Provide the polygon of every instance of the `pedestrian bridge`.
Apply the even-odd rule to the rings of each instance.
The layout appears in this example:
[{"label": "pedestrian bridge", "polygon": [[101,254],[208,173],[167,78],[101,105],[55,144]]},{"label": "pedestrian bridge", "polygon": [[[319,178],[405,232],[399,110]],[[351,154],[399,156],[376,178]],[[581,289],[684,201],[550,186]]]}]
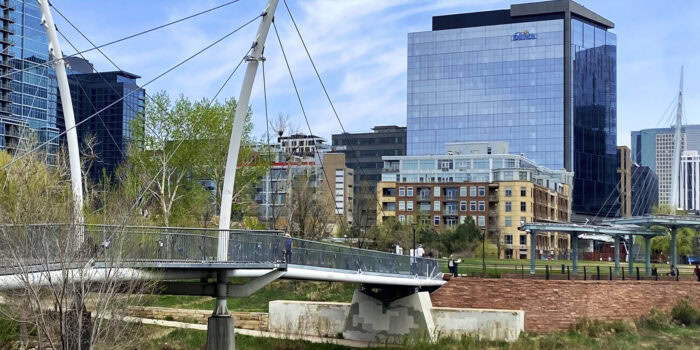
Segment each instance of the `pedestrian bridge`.
[{"label": "pedestrian bridge", "polygon": [[[167,280],[200,279],[218,276],[216,271],[224,271],[228,277],[261,277],[276,271],[277,278],[288,279],[356,283],[386,286],[437,288],[445,283],[437,260],[399,255],[332,244],[286,237],[279,231],[227,230],[229,239],[226,259],[218,259],[220,229],[130,226],[86,225],[5,225],[0,228],[5,237],[16,237],[17,247],[9,247],[16,253],[11,260],[6,253],[0,261],[0,289],[11,288],[20,282],[14,278],[22,273],[39,284],[43,283],[46,273],[66,269],[66,263],[82,269],[87,264],[97,272],[118,266],[125,279],[136,278]],[[80,250],[71,261],[63,261],[65,248],[60,241],[68,237],[77,237],[75,247]],[[287,255],[284,247],[291,241],[291,254]]]}]

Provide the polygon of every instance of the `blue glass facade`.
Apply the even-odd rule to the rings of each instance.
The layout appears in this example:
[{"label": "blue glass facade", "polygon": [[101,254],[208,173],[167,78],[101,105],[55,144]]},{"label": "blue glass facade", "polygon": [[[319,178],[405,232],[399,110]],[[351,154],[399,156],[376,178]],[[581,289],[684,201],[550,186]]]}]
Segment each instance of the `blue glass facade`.
[{"label": "blue glass facade", "polygon": [[[522,153],[539,164],[552,169],[564,169],[563,127],[564,117],[564,55],[563,42],[564,20],[552,20],[414,33],[409,33],[408,58],[407,154],[413,155],[446,154],[446,142],[507,141],[512,153]],[[514,40],[515,33],[535,33],[536,39]]]},{"label": "blue glass facade", "polygon": [[616,167],[617,120],[616,113],[616,35],[597,25],[574,18],[571,22],[571,85],[573,129],[573,169],[575,173],[573,206],[577,211],[596,214],[609,196],[617,188]]},{"label": "blue glass facade", "polygon": [[[8,51],[12,54],[11,65],[15,69],[10,83],[11,93],[10,116],[4,120],[4,131],[9,134],[18,133],[20,128],[27,126],[37,131],[38,141],[42,142],[58,134],[55,113],[51,114],[49,92],[49,74],[52,69],[45,66],[34,67],[36,63],[46,63],[49,59],[48,48],[48,41],[44,26],[41,23],[41,14],[37,2],[30,0],[10,0],[9,5],[14,9],[10,13],[10,17],[14,23],[10,24],[12,45]],[[58,148],[58,141],[50,143],[48,150],[51,155],[49,162],[53,161]],[[17,72],[30,67],[32,68],[22,72]]]},{"label": "blue glass facade", "polygon": [[511,153],[521,154],[553,170],[566,169],[575,173],[572,207],[575,213],[587,215],[595,214],[612,191],[616,191],[616,35],[608,30],[613,24],[572,1],[565,0],[555,3],[533,3],[513,5],[510,9],[433,17],[433,31],[408,34],[407,135],[407,155],[446,154],[446,143],[461,142],[507,141]]}]

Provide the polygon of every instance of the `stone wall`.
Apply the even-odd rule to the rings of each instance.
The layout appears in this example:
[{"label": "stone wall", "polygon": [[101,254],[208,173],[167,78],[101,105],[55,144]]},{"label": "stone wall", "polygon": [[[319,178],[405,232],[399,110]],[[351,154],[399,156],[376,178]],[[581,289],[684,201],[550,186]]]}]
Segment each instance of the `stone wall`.
[{"label": "stone wall", "polygon": [[325,337],[337,337],[342,334],[347,314],[350,309],[350,303],[320,302],[292,301],[286,300],[269,301],[269,331],[278,333],[289,334],[301,334]]},{"label": "stone wall", "polygon": [[578,320],[584,318],[606,320],[633,320],[647,313],[653,308],[668,310],[681,299],[690,297],[696,305],[700,306],[700,282],[654,281],[556,281],[548,280],[456,278],[452,280],[431,295],[433,307],[470,308],[482,308],[516,310],[523,310],[525,314],[525,330],[539,332],[567,329]]},{"label": "stone wall", "polygon": [[[169,320],[188,323],[207,324],[208,319],[212,314],[211,310],[178,309],[174,308],[153,307],[129,307],[129,316],[163,320]],[[232,317],[233,316],[236,328],[266,331],[268,330],[268,314],[259,312],[231,312]]]}]

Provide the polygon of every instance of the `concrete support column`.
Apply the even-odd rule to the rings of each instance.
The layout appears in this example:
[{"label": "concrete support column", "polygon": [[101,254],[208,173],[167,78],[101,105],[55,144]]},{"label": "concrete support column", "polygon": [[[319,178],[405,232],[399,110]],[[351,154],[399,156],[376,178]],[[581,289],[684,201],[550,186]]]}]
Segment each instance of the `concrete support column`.
[{"label": "concrete support column", "polygon": [[677,229],[678,228],[674,227],[671,230],[671,243],[670,241],[671,248],[670,246],[671,252],[671,262],[672,268],[674,267],[678,267],[677,260]]},{"label": "concrete support column", "polygon": [[434,340],[436,336],[436,331],[432,313],[432,303],[428,292],[418,292],[390,302],[383,301],[367,294],[358,289],[354,293],[351,306],[346,318],[342,334],[344,339],[384,343],[400,343],[407,336],[424,334]]},{"label": "concrete support column", "polygon": [[235,336],[234,321],[227,308],[227,271],[220,268],[217,272],[216,299],[216,304],[215,309],[212,315],[208,320],[207,331],[207,337],[206,350],[235,350]]},{"label": "concrete support column", "polygon": [[577,275],[578,269],[577,271],[578,251],[578,235],[575,231],[571,234],[572,256],[572,261],[573,273]]},{"label": "concrete support column", "polygon": [[530,232],[530,274],[535,274],[536,254],[536,230],[535,232],[534,230]]},{"label": "concrete support column", "polygon": [[614,238],[614,246],[615,252],[614,251],[615,272],[615,276],[619,276],[620,274],[620,237],[616,235]]},{"label": "concrete support column", "polygon": [[632,276],[634,272],[633,269],[633,262],[634,258],[632,254],[633,250],[634,240],[634,236],[632,235],[628,235],[629,242],[628,249],[628,276]]},{"label": "concrete support column", "polygon": [[646,276],[650,276],[651,274],[651,238],[653,237],[647,236],[644,237],[645,241],[645,272]]}]

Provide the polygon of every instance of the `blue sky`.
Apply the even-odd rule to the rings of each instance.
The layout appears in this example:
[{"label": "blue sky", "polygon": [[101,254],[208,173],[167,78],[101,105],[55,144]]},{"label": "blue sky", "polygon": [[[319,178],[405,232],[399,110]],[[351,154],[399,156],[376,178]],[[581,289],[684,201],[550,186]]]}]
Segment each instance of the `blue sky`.
[{"label": "blue sky", "polygon": [[[508,8],[511,3],[523,1],[469,0],[418,1],[412,0],[287,0],[339,113],[346,130],[350,132],[367,132],[373,125],[406,124],[406,39],[409,32],[430,30],[433,15]],[[580,0],[581,4],[615,22],[618,41],[618,144],[629,144],[631,130],[668,125],[660,119],[677,93],[681,64],[685,65],[685,111],[689,123],[700,123],[697,112],[700,107],[700,48],[698,44],[700,1],[602,0]],[[140,83],[145,83],[178,62],[259,14],[267,1],[261,0],[241,0],[240,2],[173,26],[105,48],[104,52],[123,69],[142,76]],[[53,4],[95,43],[104,43],[227,2],[223,0],[122,0],[118,1],[52,0]],[[257,21],[188,63],[146,87],[148,93],[164,90],[175,96],[181,94],[193,99],[212,97],[250,46],[257,28]],[[312,132],[328,138],[341,130],[317,81],[281,2],[276,17],[276,22],[309,118]],[[302,132],[308,132],[276,39],[272,30],[266,46],[266,73],[270,118],[286,113]],[[250,105],[253,110],[256,136],[262,136],[265,128],[261,75],[259,70]],[[57,27],[80,49],[91,47],[55,13]],[[223,97],[238,97],[243,68],[221,93]],[[97,52],[86,54],[99,71],[114,70],[113,66]],[[63,51],[68,54],[74,51],[63,41]]]}]

